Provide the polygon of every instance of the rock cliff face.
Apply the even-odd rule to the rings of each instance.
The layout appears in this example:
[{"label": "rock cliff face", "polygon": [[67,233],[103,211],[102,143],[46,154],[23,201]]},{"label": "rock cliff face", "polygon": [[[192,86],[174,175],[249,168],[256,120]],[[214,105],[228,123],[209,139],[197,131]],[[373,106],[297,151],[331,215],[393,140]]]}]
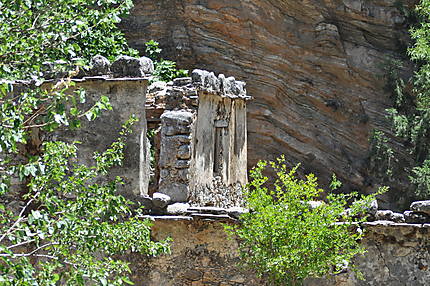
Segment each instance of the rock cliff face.
[{"label": "rock cliff face", "polygon": [[[131,16],[125,19],[122,26],[132,46],[144,51],[144,41],[154,39],[160,42],[166,56],[177,61],[181,67],[207,68],[216,72],[231,74],[247,83],[248,94],[254,97],[248,108],[248,162],[251,167],[260,159],[273,159],[283,153],[291,164],[302,162],[303,171],[316,173],[325,183],[334,171],[343,182],[345,190],[355,189],[364,192],[373,191],[379,182],[369,174],[368,166],[369,132],[375,128],[390,129],[384,111],[390,104],[389,96],[385,91],[380,67],[387,57],[399,57],[408,40],[406,24],[398,3],[411,9],[417,0],[254,0],[135,0],[135,7]],[[402,203],[393,193],[384,200],[387,206],[399,207]]]}]

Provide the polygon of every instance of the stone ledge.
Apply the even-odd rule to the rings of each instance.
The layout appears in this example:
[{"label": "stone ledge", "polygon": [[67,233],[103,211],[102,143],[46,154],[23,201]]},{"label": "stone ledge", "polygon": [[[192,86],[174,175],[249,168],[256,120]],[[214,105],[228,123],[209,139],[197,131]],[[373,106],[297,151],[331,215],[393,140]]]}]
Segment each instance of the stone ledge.
[{"label": "stone ledge", "polygon": [[[172,221],[185,220],[189,221],[197,219],[201,219],[213,221],[226,220],[233,222],[239,221],[232,215],[231,215],[229,210],[220,208],[200,207],[189,207],[186,212],[189,215],[145,215],[140,217],[142,218],[154,220],[170,220]],[[398,223],[390,221],[370,221],[372,222],[355,223],[351,223],[351,225],[359,226],[365,229],[390,228],[390,229],[397,228],[425,229],[430,229],[430,223],[419,224],[413,223]],[[344,224],[347,222],[337,222],[340,224]]]},{"label": "stone ledge", "polygon": [[140,217],[140,218],[152,220],[152,221],[159,220],[163,220],[178,221],[185,220],[183,221],[188,221],[193,220],[193,218],[189,216],[181,216],[157,215],[156,216],[152,215],[144,215]]}]

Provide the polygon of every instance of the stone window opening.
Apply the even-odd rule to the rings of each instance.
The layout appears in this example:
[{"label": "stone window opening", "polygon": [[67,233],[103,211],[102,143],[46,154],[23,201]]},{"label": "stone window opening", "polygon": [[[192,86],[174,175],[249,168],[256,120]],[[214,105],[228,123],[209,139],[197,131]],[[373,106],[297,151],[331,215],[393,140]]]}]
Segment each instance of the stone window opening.
[{"label": "stone window opening", "polygon": [[223,155],[222,140],[222,127],[215,127],[214,146],[214,153],[213,168],[213,172],[214,176],[220,176],[222,167],[222,159]]}]

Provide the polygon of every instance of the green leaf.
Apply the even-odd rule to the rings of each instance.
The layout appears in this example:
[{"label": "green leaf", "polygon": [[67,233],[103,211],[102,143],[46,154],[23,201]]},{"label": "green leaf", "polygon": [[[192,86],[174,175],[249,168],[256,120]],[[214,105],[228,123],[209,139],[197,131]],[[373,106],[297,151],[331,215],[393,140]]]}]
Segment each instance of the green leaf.
[{"label": "green leaf", "polygon": [[122,281],[129,285],[133,285],[135,284],[126,277],[122,277]]}]

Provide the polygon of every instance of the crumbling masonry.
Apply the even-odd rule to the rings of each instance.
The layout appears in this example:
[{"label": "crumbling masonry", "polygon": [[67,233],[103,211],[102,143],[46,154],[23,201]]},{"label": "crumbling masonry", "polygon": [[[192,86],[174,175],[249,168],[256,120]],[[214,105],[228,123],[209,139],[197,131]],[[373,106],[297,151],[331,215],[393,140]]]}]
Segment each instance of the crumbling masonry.
[{"label": "crumbling masonry", "polygon": [[[160,125],[159,138],[159,155],[156,159],[156,172],[155,176],[158,180],[158,192],[170,196],[172,202],[188,202],[194,205],[223,207],[238,206],[242,205],[241,192],[241,186],[247,182],[246,165],[246,101],[250,98],[246,95],[245,84],[231,77],[225,78],[222,74],[217,77],[212,73],[200,70],[193,70],[191,78],[182,78],[176,79],[171,83],[165,85],[157,83],[150,86],[148,95],[147,108],[150,122],[158,121]],[[158,117],[160,109],[164,112]]]}]

